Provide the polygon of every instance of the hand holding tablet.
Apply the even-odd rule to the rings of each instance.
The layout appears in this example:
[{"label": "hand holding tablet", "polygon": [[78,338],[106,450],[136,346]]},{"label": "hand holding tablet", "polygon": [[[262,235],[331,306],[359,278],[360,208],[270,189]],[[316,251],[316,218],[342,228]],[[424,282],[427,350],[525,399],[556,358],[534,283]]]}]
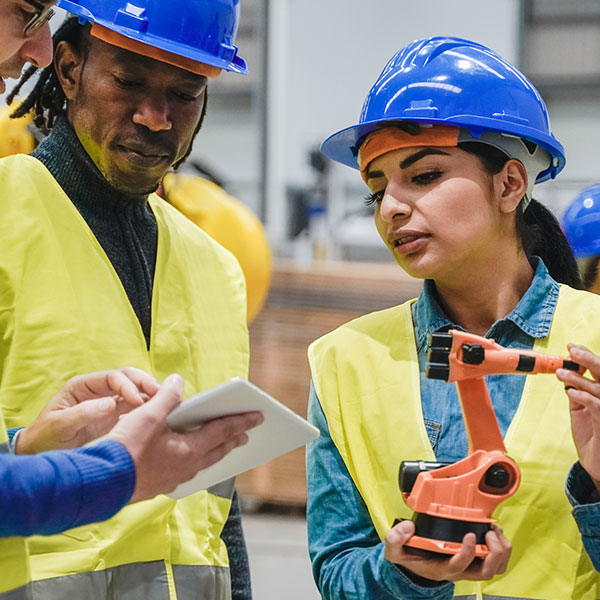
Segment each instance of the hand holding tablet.
[{"label": "hand holding tablet", "polygon": [[244,379],[236,377],[187,399],[171,412],[167,419],[168,426],[175,431],[184,431],[198,427],[206,422],[219,417],[253,411],[260,411],[264,417],[264,423],[248,431],[248,444],[235,449],[216,464],[200,472],[191,480],[178,486],[176,490],[169,495],[175,498],[180,498],[200,490],[208,488],[252,468],[306,444],[319,436],[318,430],[292,411],[257,387]]}]

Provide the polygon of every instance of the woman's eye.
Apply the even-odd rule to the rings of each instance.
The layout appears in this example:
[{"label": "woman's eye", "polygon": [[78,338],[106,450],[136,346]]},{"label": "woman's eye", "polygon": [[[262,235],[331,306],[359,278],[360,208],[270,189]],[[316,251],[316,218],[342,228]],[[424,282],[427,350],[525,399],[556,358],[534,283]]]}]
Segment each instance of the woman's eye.
[{"label": "woman's eye", "polygon": [[381,191],[371,193],[366,196],[365,199],[365,204],[368,206],[381,203],[384,194],[384,190],[379,190]]},{"label": "woman's eye", "polygon": [[412,177],[412,182],[418,185],[428,185],[432,183],[439,178],[443,173],[439,170],[435,169],[434,170],[428,171]]}]

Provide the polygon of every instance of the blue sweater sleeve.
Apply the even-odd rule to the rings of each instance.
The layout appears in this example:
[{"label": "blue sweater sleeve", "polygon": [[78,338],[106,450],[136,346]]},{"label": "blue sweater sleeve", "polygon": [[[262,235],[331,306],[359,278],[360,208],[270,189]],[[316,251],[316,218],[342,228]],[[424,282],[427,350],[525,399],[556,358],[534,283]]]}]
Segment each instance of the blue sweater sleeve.
[{"label": "blue sweater sleeve", "polygon": [[320,437],[307,446],[307,482],[308,486],[307,515],[309,548],[315,581],[324,600],[432,600],[449,600],[453,597],[454,585],[448,582],[426,587],[417,584],[384,556],[384,543],[380,540],[364,503],[338,451],[331,439],[325,417],[312,385],[307,419],[320,429]]},{"label": "blue sweater sleeve", "polygon": [[131,457],[123,445],[112,441],[106,441],[90,447],[66,451],[55,451],[34,455],[0,455],[0,537],[27,536],[34,534],[50,535],[78,526],[107,519],[123,507],[130,500],[135,484],[135,467]]},{"label": "blue sweater sleeve", "polygon": [[600,572],[600,497],[591,478],[578,461],[573,466],[569,472],[566,482],[566,493],[573,507],[573,515],[580,531],[585,549],[596,570]]}]

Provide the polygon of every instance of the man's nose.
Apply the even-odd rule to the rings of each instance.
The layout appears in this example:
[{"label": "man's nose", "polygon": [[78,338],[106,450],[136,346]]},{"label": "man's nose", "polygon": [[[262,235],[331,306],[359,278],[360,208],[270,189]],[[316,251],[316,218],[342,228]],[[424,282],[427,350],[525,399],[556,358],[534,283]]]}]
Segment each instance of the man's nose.
[{"label": "man's nose", "polygon": [[29,62],[40,69],[46,67],[52,62],[53,54],[53,44],[49,25],[46,23],[29,37],[22,46],[20,54],[24,61]]},{"label": "man's nose", "polygon": [[166,99],[158,95],[151,97],[149,95],[138,104],[133,117],[133,122],[137,124],[141,125],[154,132],[170,130],[173,127],[169,116],[170,112],[169,104]]}]

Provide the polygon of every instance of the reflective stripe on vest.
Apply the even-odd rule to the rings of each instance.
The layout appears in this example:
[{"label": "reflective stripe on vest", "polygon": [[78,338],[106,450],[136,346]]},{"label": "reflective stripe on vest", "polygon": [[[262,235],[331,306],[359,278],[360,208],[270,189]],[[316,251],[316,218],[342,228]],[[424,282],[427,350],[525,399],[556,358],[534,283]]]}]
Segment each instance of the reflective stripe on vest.
[{"label": "reflective stripe on vest", "polygon": [[[235,258],[175,209],[153,194],[148,201],[157,221],[158,242],[152,305],[152,325],[149,351],[138,320],[118,276],[92,231],[45,167],[33,157],[19,155],[0,160],[0,200],[3,217],[0,223],[0,302],[1,378],[0,401],[8,426],[26,425],[37,416],[49,397],[50,390],[57,390],[73,375],[131,365],[153,373],[160,382],[170,373],[179,372],[185,379],[185,398],[234,376],[248,376],[248,335],[245,317],[246,298],[243,275]],[[176,598],[170,565],[201,565],[226,569],[229,557],[220,536],[231,506],[230,495],[217,495],[204,491],[176,502],[165,495],[125,508],[108,521],[74,529],[63,535],[31,538],[28,542],[33,579],[43,580],[85,572],[104,571],[127,564],[165,562],[172,598]],[[216,587],[223,577],[214,574]],[[220,569],[202,570],[216,574]]]},{"label": "reflective stripe on vest", "polygon": [[26,586],[3,593],[0,593],[0,600],[32,600],[29,586]]},{"label": "reflective stripe on vest", "polygon": [[[29,599],[27,590],[24,586],[29,582],[30,578],[27,552],[24,538],[16,537],[12,538],[0,538],[0,600],[22,600]],[[7,440],[8,440],[4,421],[0,410],[0,446],[8,448]]]},{"label": "reflective stripe on vest", "polygon": [[82,573],[31,583],[33,600],[63,600],[67,599],[100,600],[116,597],[122,600],[163,600],[169,597],[171,583],[169,579],[173,579],[178,600],[192,599],[197,600],[228,600],[231,598],[228,568],[205,566],[180,566],[168,567],[162,562],[129,564],[101,571]]},{"label": "reflective stripe on vest", "polygon": [[[403,460],[436,460],[426,432],[421,410],[418,361],[409,303],[359,318],[316,341],[309,349],[309,359],[316,392],[325,413],[333,441],[366,505],[379,537],[383,540],[395,517],[411,518],[412,512],[404,503],[398,485],[398,467]],[[598,600],[600,596],[600,577],[594,570],[586,554],[564,490],[567,471],[577,459],[570,429],[569,403],[562,384],[552,375],[527,376],[521,401],[505,437],[508,453],[521,466],[522,478],[518,492],[500,506],[495,515],[513,547],[507,572],[485,583],[458,582],[455,593],[458,597],[491,598],[534,598],[546,600]],[[562,286],[549,337],[535,342],[534,348],[540,352],[564,355],[567,341],[586,345],[596,352],[600,352],[600,297]]]}]

